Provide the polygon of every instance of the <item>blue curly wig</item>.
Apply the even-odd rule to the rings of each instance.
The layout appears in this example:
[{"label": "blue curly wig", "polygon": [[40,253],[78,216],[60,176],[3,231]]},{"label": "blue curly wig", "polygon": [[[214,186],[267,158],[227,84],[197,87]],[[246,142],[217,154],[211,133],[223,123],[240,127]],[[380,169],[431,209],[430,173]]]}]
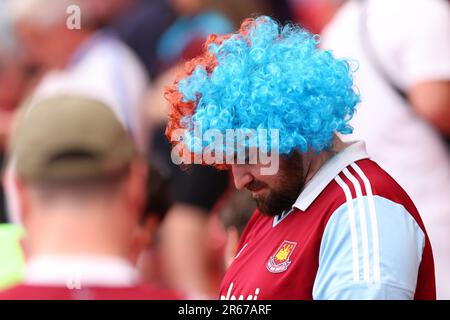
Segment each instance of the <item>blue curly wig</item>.
[{"label": "blue curly wig", "polygon": [[173,86],[166,89],[166,97],[172,105],[169,114],[169,122],[166,133],[169,139],[173,141],[172,133],[176,129],[186,129],[184,141],[189,152],[197,152],[199,147],[193,149],[193,123],[200,124],[203,130],[216,129],[224,133],[228,129],[279,129],[279,154],[290,154],[294,149],[303,153],[311,150],[319,152],[330,147],[335,133],[349,134],[353,130],[348,124],[360,99],[353,86],[352,71],[347,60],[334,58],[331,52],[318,49],[318,37],[295,25],[281,26],[268,16],[262,16],[255,19],[247,19],[237,33],[220,37],[213,35],[209,37],[204,54],[186,64],[185,72],[179,77]]}]

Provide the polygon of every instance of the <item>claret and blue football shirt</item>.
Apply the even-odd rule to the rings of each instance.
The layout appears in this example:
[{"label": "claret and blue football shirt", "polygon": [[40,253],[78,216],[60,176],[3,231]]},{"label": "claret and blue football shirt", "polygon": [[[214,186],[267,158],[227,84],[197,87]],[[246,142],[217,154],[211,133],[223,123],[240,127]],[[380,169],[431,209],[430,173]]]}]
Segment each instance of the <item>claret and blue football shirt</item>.
[{"label": "claret and blue football shirt", "polygon": [[369,159],[363,142],[354,142],[331,158],[309,181],[291,209],[274,217],[264,216],[257,209],[243,233],[238,248],[238,253],[223,280],[220,292],[220,299],[243,300],[280,299],[435,299],[434,267],[431,246],[420,216],[412,201],[396,181],[375,163]]}]

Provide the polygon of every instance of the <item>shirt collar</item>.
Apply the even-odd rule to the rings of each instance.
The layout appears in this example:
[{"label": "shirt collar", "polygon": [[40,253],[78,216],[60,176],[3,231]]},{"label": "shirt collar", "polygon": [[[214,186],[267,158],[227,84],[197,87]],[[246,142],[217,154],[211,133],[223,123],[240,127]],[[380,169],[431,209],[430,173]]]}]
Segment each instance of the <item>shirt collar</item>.
[{"label": "shirt collar", "polygon": [[119,287],[136,285],[138,281],[138,274],[134,267],[125,259],[119,257],[109,256],[41,256],[33,258],[26,264],[25,279],[25,283],[29,285],[68,286],[94,286]]},{"label": "shirt collar", "polygon": [[335,155],[326,162],[305,186],[293,206],[294,207],[300,210],[305,211],[333,179],[346,167],[356,161],[369,158],[366,149],[364,141],[358,141],[356,142],[350,142],[346,143],[347,147]]}]

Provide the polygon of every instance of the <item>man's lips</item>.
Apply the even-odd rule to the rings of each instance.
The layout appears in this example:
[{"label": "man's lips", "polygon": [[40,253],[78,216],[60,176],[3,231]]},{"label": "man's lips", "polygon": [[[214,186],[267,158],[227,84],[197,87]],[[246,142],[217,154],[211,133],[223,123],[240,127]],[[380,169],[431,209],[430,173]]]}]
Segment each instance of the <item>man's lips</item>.
[{"label": "man's lips", "polygon": [[252,197],[255,198],[256,196],[264,191],[264,189],[267,189],[268,185],[260,181],[254,180],[246,186],[246,189],[252,192]]},{"label": "man's lips", "polygon": [[255,188],[247,188],[249,191],[254,192],[258,192],[264,189],[266,187],[262,186],[261,187]]},{"label": "man's lips", "polygon": [[248,190],[252,192],[252,197],[255,198],[255,196],[256,196],[261,193],[265,188],[266,190],[266,187],[264,186],[259,186],[257,187],[247,187]]}]

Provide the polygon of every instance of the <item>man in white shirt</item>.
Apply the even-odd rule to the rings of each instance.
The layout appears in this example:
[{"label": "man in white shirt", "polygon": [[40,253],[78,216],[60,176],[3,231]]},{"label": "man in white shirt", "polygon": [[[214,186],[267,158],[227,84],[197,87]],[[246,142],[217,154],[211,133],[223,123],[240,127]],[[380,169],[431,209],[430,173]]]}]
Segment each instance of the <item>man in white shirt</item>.
[{"label": "man in white shirt", "polygon": [[362,103],[351,123],[354,127],[354,134],[348,139],[364,139],[372,157],[403,186],[418,207],[430,236],[435,260],[437,295],[440,299],[450,299],[450,208],[449,204],[450,180],[450,156],[443,137],[450,137],[450,13],[449,2],[442,0],[370,0],[366,1],[345,1],[323,33],[322,46],[333,51],[339,57],[355,57],[359,68],[355,75],[355,83],[362,93]]}]

